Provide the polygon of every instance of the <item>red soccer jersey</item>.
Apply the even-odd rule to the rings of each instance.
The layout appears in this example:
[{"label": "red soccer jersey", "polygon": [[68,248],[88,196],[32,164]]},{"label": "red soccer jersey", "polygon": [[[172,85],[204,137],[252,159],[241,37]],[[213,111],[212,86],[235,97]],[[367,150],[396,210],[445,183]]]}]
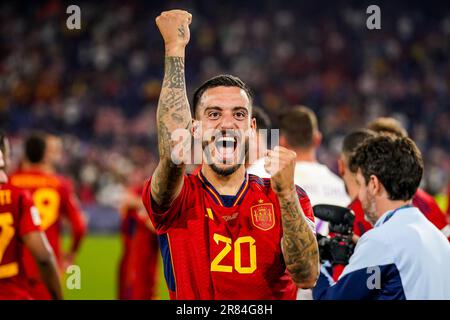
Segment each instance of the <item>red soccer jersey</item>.
[{"label": "red soccer jersey", "polygon": [[[147,214],[138,210],[139,209],[132,206],[124,208],[124,215],[121,226],[121,230],[123,243],[123,254],[120,265],[119,284],[119,299],[132,300],[146,300],[155,298],[157,261],[158,257],[158,242],[156,234],[148,226],[149,218]],[[138,193],[142,193],[141,186]]]},{"label": "red soccer jersey", "polygon": [[40,230],[38,213],[34,208],[29,194],[24,191],[7,184],[1,184],[0,187],[0,300],[9,299],[32,299],[27,290],[27,281],[22,262],[23,246],[21,237],[31,232]]},{"label": "red soccer jersey", "polygon": [[[162,213],[155,211],[151,196],[150,179],[145,185],[143,193],[143,202],[148,211],[159,236],[160,247],[164,262],[165,276],[172,299],[295,299],[297,290],[286,268],[281,249],[282,230],[280,205],[277,197],[270,187],[270,180],[251,175],[248,176],[235,197],[231,198],[221,197],[201,173],[197,175],[185,175],[182,191],[169,210]],[[314,228],[314,218],[309,199],[304,191],[297,187],[300,204],[311,227]],[[228,200],[231,206],[223,205]]]},{"label": "red soccer jersey", "polygon": [[[29,190],[32,194],[32,198],[39,212],[41,219],[41,228],[45,232],[50,244],[54,251],[56,258],[60,259],[60,238],[62,215],[67,218],[71,225],[73,241],[73,249],[77,248],[85,232],[86,227],[78,201],[74,194],[72,185],[70,181],[58,175],[49,174],[36,170],[28,170],[14,173],[10,178],[11,184],[17,187]],[[24,256],[24,263],[27,274],[31,279],[40,280],[38,269],[29,251],[25,249]]]},{"label": "red soccer jersey", "polygon": [[450,213],[450,183],[449,181],[447,188],[447,208],[446,212],[448,216]]},{"label": "red soccer jersey", "polygon": [[118,298],[122,300],[127,299],[131,295],[127,277],[130,258],[131,246],[131,241],[136,228],[136,224],[133,216],[135,212],[131,210],[127,210],[122,213],[122,218],[120,228],[122,244],[122,254],[119,266],[118,293]]},{"label": "red soccer jersey", "polygon": [[413,205],[419,209],[423,213],[427,219],[431,222],[442,232],[443,232],[450,242],[450,227],[447,223],[445,215],[441,210],[433,197],[421,189],[418,189],[413,198]]}]

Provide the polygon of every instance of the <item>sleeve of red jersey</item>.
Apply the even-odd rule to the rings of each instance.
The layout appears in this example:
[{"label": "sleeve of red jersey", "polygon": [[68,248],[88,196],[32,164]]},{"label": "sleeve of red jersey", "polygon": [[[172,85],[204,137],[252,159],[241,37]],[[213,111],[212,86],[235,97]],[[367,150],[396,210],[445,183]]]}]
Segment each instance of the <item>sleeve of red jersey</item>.
[{"label": "sleeve of red jersey", "polygon": [[310,200],[306,192],[300,187],[296,185],[296,190],[299,200],[301,206],[305,216],[308,223],[308,224],[314,233],[316,233],[316,229],[314,216],[312,207],[310,201]]},{"label": "sleeve of red jersey", "polygon": [[142,193],[142,199],[143,203],[158,234],[166,233],[174,221],[179,218],[180,215],[188,194],[189,194],[191,189],[189,179],[185,174],[182,190],[178,196],[174,201],[168,210],[164,211],[159,210],[157,205],[154,201],[151,194],[151,178],[147,180],[144,186]]},{"label": "sleeve of red jersey", "polygon": [[420,188],[416,193],[413,198],[413,205],[417,207],[424,214],[426,218],[438,228],[445,236],[450,242],[450,225],[447,224],[447,220],[444,214],[433,197],[422,190]]},{"label": "sleeve of red jersey", "polygon": [[68,180],[64,181],[62,200],[62,204],[63,212],[68,220],[70,224],[72,233],[72,245],[71,252],[76,252],[78,249],[80,243],[86,232],[87,227],[85,219],[81,209],[81,206],[77,197],[74,192],[72,183]]},{"label": "sleeve of red jersey", "polygon": [[19,214],[20,218],[19,223],[19,236],[21,237],[28,233],[35,231],[41,231],[40,223],[41,224],[39,213],[37,209],[34,205],[30,195],[27,191],[21,191],[19,195]]}]

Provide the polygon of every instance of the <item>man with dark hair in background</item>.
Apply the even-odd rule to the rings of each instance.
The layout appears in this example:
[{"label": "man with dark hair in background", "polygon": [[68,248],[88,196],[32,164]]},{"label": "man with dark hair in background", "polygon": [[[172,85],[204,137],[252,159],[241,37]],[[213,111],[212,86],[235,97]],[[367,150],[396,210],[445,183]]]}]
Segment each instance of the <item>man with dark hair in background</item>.
[{"label": "man with dark hair in background", "polygon": [[[311,205],[325,204],[336,205],[346,207],[350,202],[343,181],[325,165],[319,163],[317,159],[317,152],[322,140],[322,135],[319,130],[317,118],[314,112],[310,109],[304,106],[297,106],[288,109],[280,115],[280,145],[295,151],[297,156],[296,159],[294,178],[295,183],[304,189],[310,197]],[[324,236],[328,235],[328,223],[315,217],[316,223],[316,232]],[[302,300],[308,300],[312,299],[312,294],[311,290],[300,290],[298,292],[297,299]]]},{"label": "man with dark hair in background", "polygon": [[325,265],[322,265],[319,281],[313,291],[314,299],[362,299],[367,300],[404,299],[450,299],[450,279],[447,274],[450,269],[450,247],[446,238],[424,216],[417,207],[412,206],[412,198],[418,188],[423,172],[423,162],[420,152],[412,140],[406,137],[380,135],[365,140],[350,158],[350,167],[357,172],[357,181],[359,185],[358,195],[367,219],[374,225],[374,229],[367,232],[361,237],[349,262],[338,281],[335,284]]},{"label": "man with dark hair in background", "polygon": [[[445,214],[440,208],[435,199],[423,189],[418,188],[412,200],[414,206],[418,207],[425,216],[429,220],[450,240],[450,226],[447,222]],[[389,134],[401,137],[408,137],[408,134],[399,121],[393,118],[387,117],[381,117],[374,120],[367,125],[368,129],[369,129],[381,134]]]},{"label": "man with dark hair in background", "polygon": [[[301,187],[306,191],[310,198],[312,206],[319,204],[328,204],[342,206],[346,206],[350,203],[350,199],[347,195],[343,181],[325,165],[319,163],[317,157],[317,152],[322,140],[322,136],[319,130],[317,118],[312,110],[304,106],[296,106],[285,111],[280,118],[280,144],[295,151],[297,155],[294,178],[295,183]],[[316,231],[321,234],[328,235],[328,224],[316,218]]]},{"label": "man with dark hair in background", "polygon": [[22,259],[24,245],[28,249],[37,264],[41,278],[52,299],[61,299],[62,295],[57,265],[53,251],[45,235],[41,230],[39,214],[35,208],[28,192],[17,188],[9,184],[6,171],[9,161],[8,142],[4,134],[0,132],[0,247],[0,300],[8,299],[17,299],[24,300],[33,298],[28,291],[28,283]]},{"label": "man with dark hair in background", "polygon": [[[367,129],[361,129],[352,132],[345,137],[343,142],[342,151],[338,163],[339,173],[343,179],[348,193],[352,200],[352,201],[348,207],[353,210],[355,217],[353,228],[353,240],[356,242],[364,233],[373,228],[372,224],[368,221],[365,218],[364,210],[362,208],[361,202],[358,198],[359,185],[356,179],[356,171],[349,166],[349,160],[351,156],[355,151],[359,145],[367,139],[372,138],[378,134],[375,131]],[[398,127],[392,127],[393,124],[397,125],[397,121],[392,121],[389,119],[385,123],[384,117],[383,120],[372,128],[380,128],[382,123],[388,124],[393,129],[390,131],[400,133],[404,130],[400,130]],[[340,265],[336,265],[333,269],[333,279],[336,281],[342,273],[344,266]],[[413,204],[417,206],[414,200],[416,198],[417,192],[413,199]],[[434,224],[433,219],[429,220]],[[425,215],[427,218],[431,215]]]},{"label": "man with dark hair in background", "polygon": [[[35,133],[28,136],[24,144],[24,158],[22,167],[12,175],[10,181],[13,186],[30,191],[34,203],[38,210],[42,222],[41,227],[46,234],[58,260],[59,266],[63,268],[70,264],[72,264],[86,230],[86,224],[77,198],[74,192],[71,181],[55,173],[55,161],[59,159],[57,142],[54,136],[49,136],[43,133]],[[48,289],[44,285],[29,251],[25,250],[23,258],[26,272],[29,280],[30,293],[34,299],[50,299]],[[60,247],[60,236],[63,218],[67,219],[70,224],[72,233],[72,243],[69,251],[63,257]],[[54,148],[49,147],[52,142]],[[54,140],[49,143],[49,139]]]}]

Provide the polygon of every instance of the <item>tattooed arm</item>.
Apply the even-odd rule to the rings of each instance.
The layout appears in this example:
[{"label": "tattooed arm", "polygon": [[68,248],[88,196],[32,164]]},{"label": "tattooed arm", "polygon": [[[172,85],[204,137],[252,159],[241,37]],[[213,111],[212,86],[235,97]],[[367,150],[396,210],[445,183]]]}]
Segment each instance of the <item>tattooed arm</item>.
[{"label": "tattooed arm", "polygon": [[157,120],[159,155],[159,163],[153,175],[151,183],[151,191],[152,197],[161,210],[165,210],[169,208],[174,199],[179,195],[183,184],[184,164],[175,164],[172,160],[171,154],[174,144],[171,139],[171,133],[178,129],[186,129],[190,130],[192,121],[189,105],[186,92],[185,77],[185,48],[189,40],[189,25],[191,21],[191,16],[188,12],[180,10],[172,10],[163,13],[156,18],[156,23],[163,37],[165,45],[165,72],[157,110]]},{"label": "tattooed arm", "polygon": [[271,186],[279,199],[281,210],[281,216],[283,231],[282,245],[284,258],[287,268],[297,286],[301,288],[313,288],[316,282],[319,274],[319,259],[318,246],[315,235],[309,226],[299,201],[293,179],[294,175],[296,153],[281,147],[275,147],[273,151],[268,150],[265,166],[266,170],[271,174]]},{"label": "tattooed arm", "polygon": [[300,205],[297,193],[295,190],[285,195],[277,195],[280,203],[282,219],[283,235],[282,243],[283,253],[286,265],[296,285],[301,288],[313,288],[316,282],[319,274],[319,260],[318,247],[315,235],[309,226],[303,211]]}]

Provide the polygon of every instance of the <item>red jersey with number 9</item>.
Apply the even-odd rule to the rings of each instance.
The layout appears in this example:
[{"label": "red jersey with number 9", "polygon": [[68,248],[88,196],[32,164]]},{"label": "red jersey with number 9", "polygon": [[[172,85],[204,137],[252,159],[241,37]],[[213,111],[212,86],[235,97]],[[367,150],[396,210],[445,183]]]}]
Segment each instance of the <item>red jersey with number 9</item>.
[{"label": "red jersey with number 9", "polygon": [[[15,172],[10,178],[10,183],[17,187],[31,191],[33,201],[39,212],[41,219],[41,228],[45,232],[50,244],[54,251],[56,257],[60,260],[60,243],[61,217],[65,216],[70,222],[75,245],[77,246],[85,231],[85,223],[77,200],[73,193],[72,186],[70,181],[58,175],[49,174],[36,170],[28,170]],[[25,249],[24,256],[25,271],[30,279],[40,279],[39,271],[29,251]]]},{"label": "red jersey with number 9", "polygon": [[38,213],[34,207],[30,197],[28,193],[24,191],[7,184],[0,184],[0,300],[7,299],[30,299],[31,297],[27,291],[27,281],[22,262],[23,244],[21,237],[31,232],[40,230]]},{"label": "red jersey with number 9", "polygon": [[[236,196],[230,197],[221,196],[199,171],[198,175],[186,175],[181,193],[166,212],[158,212],[151,197],[150,178],[145,185],[143,192],[143,201],[158,234],[163,259],[166,282],[172,299],[296,299],[297,289],[286,269],[281,248],[282,229],[280,205],[277,197],[270,187],[270,180],[248,175]],[[309,199],[303,189],[296,187],[301,206],[310,226],[314,231],[314,218]]]}]

